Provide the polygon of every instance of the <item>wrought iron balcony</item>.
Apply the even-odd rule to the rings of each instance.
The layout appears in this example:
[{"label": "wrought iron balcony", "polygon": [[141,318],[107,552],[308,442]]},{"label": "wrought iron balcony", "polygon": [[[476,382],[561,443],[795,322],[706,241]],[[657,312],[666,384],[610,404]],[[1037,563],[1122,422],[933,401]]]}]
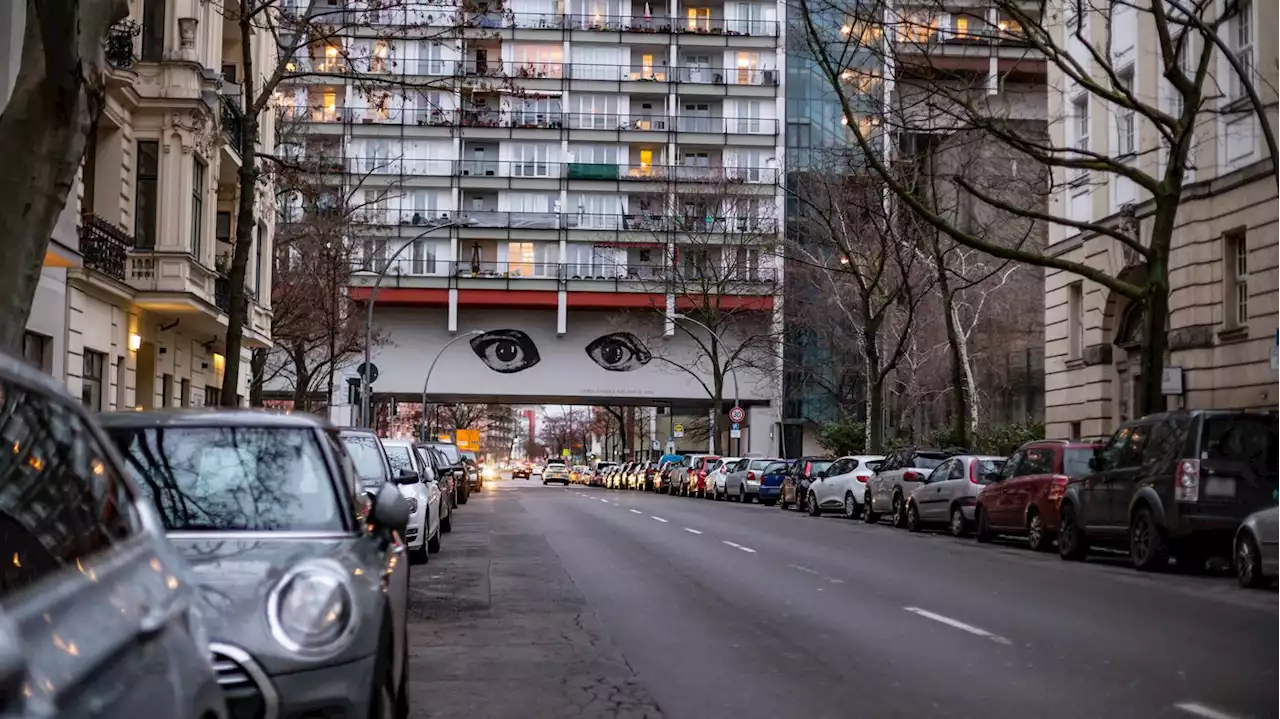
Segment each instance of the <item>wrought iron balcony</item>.
[{"label": "wrought iron balcony", "polygon": [[241,150],[242,122],[243,113],[235,101],[223,95],[220,99],[221,109],[221,129],[229,144],[238,154]]},{"label": "wrought iron balcony", "polygon": [[130,235],[97,215],[85,215],[80,231],[80,245],[84,267],[123,282],[125,279],[128,251],[134,247],[134,238]]}]

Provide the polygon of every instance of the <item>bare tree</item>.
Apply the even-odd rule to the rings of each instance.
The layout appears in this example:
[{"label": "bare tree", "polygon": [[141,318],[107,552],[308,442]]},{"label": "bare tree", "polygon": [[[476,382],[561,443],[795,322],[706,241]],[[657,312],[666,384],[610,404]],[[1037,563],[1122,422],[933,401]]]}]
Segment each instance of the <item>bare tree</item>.
[{"label": "bare tree", "polygon": [[[1169,256],[1196,137],[1213,137],[1212,126],[1220,115],[1255,116],[1270,156],[1272,174],[1280,164],[1268,110],[1258,90],[1260,77],[1252,64],[1234,56],[1223,36],[1246,4],[1238,1],[1168,0],[1117,3],[1077,1],[1057,4],[993,0],[987,11],[1000,22],[968,17],[961,41],[1026,49],[1022,62],[1042,62],[1085,98],[1134,130],[1140,121],[1154,130],[1157,142],[1118,147],[1116,153],[1101,152],[1083,142],[1057,143],[1046,135],[1043,122],[1024,123],[1012,109],[1005,78],[985,74],[982,88],[960,81],[940,64],[945,40],[954,39],[956,30],[939,31],[935,23],[947,9],[940,0],[923,0],[902,4],[879,0],[798,0],[808,50],[838,98],[862,157],[906,211],[955,242],[1000,258],[1075,273],[1142,307],[1140,412],[1164,409],[1161,381],[1169,315]],[[971,134],[1051,173],[1041,202],[1023,203],[966,176],[962,168],[952,168],[945,179],[972,195],[983,208],[1025,221],[1049,224],[1116,243],[1124,257],[1122,271],[1115,273],[964,229],[956,218],[936,209],[898,169],[902,147],[886,152],[887,138]],[[1101,222],[1050,209],[1048,199],[1079,184],[1131,184],[1150,210]],[[1149,30],[1154,40],[1145,51],[1156,55],[1164,87],[1159,97],[1139,93],[1115,56],[1114,38],[1139,36]],[[892,97],[868,107],[862,81],[870,54],[892,80]],[[1055,87],[1049,89],[1050,124],[1068,122],[1072,100]],[[834,16],[845,20],[834,29],[818,19]],[[1230,68],[1223,78],[1212,72],[1219,62]],[[1128,31],[1118,24],[1119,13],[1127,14]]]},{"label": "bare tree", "polygon": [[5,239],[0,271],[0,283],[6,288],[0,308],[0,346],[19,353],[51,235],[70,194],[87,147],[87,139],[105,104],[106,68],[104,48],[109,28],[129,14],[126,0],[26,0],[20,64],[12,92],[0,118],[0,154],[11,167],[0,184],[0,231]]}]

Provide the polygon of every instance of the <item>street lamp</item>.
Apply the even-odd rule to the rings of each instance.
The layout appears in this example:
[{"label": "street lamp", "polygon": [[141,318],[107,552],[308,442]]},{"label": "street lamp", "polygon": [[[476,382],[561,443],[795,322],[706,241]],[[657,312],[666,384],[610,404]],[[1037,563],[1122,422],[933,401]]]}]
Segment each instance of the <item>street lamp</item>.
[{"label": "street lamp", "polygon": [[[719,347],[723,350],[724,346],[724,341],[712,328],[700,321],[681,313],[673,313],[669,315],[672,320],[682,320],[701,327],[709,333]],[[736,373],[736,363],[730,361],[729,368],[732,376],[734,387],[734,407],[739,406],[739,400],[740,396],[738,380]],[[740,450],[741,440],[739,436],[736,448]],[[720,408],[716,406],[717,418]],[[718,434],[718,422],[716,431]],[[731,443],[734,438],[730,437]]]},{"label": "street lamp", "polygon": [[360,378],[361,409],[360,416],[362,426],[372,427],[370,412],[369,379],[371,360],[371,333],[374,306],[380,285],[397,258],[419,239],[436,230],[461,226],[475,225],[475,220],[469,218],[462,220],[451,220],[432,225],[404,243],[388,258],[380,271],[376,274],[367,306],[366,326],[364,336],[364,363]]},{"label": "street lamp", "polygon": [[428,441],[430,438],[426,435],[427,421],[427,397],[429,380],[436,364],[447,348],[454,343],[467,337],[484,334],[484,330],[473,330],[456,336],[451,339],[442,346],[433,359],[426,373],[422,390],[422,441]]}]

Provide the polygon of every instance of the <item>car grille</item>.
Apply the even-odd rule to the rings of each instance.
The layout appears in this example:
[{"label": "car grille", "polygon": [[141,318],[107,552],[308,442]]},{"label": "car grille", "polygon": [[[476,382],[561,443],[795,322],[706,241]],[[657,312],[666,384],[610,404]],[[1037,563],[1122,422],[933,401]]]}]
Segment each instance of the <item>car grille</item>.
[{"label": "car grille", "polygon": [[418,534],[418,530],[415,528],[407,528],[405,534],[405,538],[407,542],[413,542],[417,540]]},{"label": "car grille", "polygon": [[275,710],[274,691],[270,686],[262,686],[255,678],[255,674],[261,676],[261,672],[252,672],[242,663],[222,652],[213,650],[213,663],[218,682],[223,692],[228,712],[228,719],[272,719]]}]

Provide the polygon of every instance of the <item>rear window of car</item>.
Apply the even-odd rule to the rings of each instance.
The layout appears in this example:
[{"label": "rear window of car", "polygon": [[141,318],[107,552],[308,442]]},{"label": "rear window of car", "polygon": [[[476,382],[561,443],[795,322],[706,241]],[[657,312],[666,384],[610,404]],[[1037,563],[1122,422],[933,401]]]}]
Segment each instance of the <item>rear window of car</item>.
[{"label": "rear window of car", "polygon": [[764,472],[766,474],[778,474],[783,473],[788,469],[789,464],[785,462],[771,462],[765,467]]},{"label": "rear window of car", "polygon": [[393,473],[399,472],[400,470],[417,471],[410,455],[410,448],[406,446],[396,446],[384,446],[390,462]]},{"label": "rear window of car", "polygon": [[312,431],[305,429],[243,427],[135,428],[118,427],[109,430],[147,503],[156,508],[167,531],[340,531],[346,529],[342,506],[323,455]]},{"label": "rear window of car", "polygon": [[752,460],[749,465],[748,469],[753,470],[762,470],[766,468],[771,462],[770,460]]},{"label": "rear window of car", "polygon": [[354,463],[363,483],[368,484],[379,484],[389,480],[386,467],[380,446],[380,441],[375,435],[360,433],[343,433],[342,439]]},{"label": "rear window of car", "polygon": [[436,450],[442,453],[451,465],[458,464],[460,461],[460,456],[456,446],[447,444],[441,444],[437,445],[432,445]]},{"label": "rear window of car", "polygon": [[812,460],[806,463],[805,472],[805,476],[813,477],[826,470],[834,463],[834,460]]},{"label": "rear window of car", "polygon": [[922,454],[917,454],[912,461],[910,466],[925,469],[934,469],[943,463],[946,459],[946,455]]},{"label": "rear window of car", "polygon": [[977,461],[978,466],[977,471],[980,478],[985,476],[990,473],[999,473],[1005,462],[1005,459],[981,459]]},{"label": "rear window of car", "polygon": [[1240,414],[1211,416],[1204,421],[1201,440],[1201,460],[1227,460],[1245,463],[1259,473],[1276,474],[1280,459],[1277,448],[1277,424],[1275,418],[1253,415]]},{"label": "rear window of car", "polygon": [[1092,471],[1089,464],[1094,455],[1094,449],[1089,447],[1066,448],[1063,459],[1063,472],[1066,476],[1076,478],[1086,476]]}]

